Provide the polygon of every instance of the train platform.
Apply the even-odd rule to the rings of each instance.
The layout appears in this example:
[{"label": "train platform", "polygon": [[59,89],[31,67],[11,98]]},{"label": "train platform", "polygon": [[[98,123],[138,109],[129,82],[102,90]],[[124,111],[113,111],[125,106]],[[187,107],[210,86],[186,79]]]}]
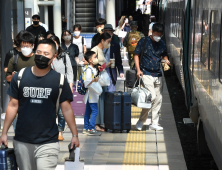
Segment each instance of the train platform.
[{"label": "train platform", "polygon": [[[151,116],[149,116],[142,131],[136,131],[135,125],[139,117],[141,111],[142,110],[132,105],[132,128],[130,133],[117,133],[103,132],[101,136],[89,136],[82,134],[84,123],[83,118],[76,118],[79,135],[81,153],[80,157],[85,159],[85,170],[150,170],[187,170],[185,161],[176,126],[173,113],[170,99],[165,81],[164,80],[163,97],[163,103],[160,115],[160,124],[165,129],[162,131],[155,131],[149,130],[149,125],[151,122]],[[64,141],[60,142],[60,151],[58,163],[56,170],[64,170],[64,159],[69,156],[68,149],[68,145],[71,140],[71,134],[69,128],[66,128],[64,135]],[[9,147],[12,147],[12,141],[14,134],[14,132],[12,125],[8,133]],[[117,83],[117,90],[123,91],[123,81],[118,80]]]}]

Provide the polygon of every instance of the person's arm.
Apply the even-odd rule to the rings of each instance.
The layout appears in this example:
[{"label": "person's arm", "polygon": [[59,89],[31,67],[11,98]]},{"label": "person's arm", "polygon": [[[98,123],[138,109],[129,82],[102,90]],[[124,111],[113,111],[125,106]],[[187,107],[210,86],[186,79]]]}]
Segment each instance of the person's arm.
[{"label": "person's arm", "polygon": [[125,26],[126,23],[124,22],[121,28],[123,30]]},{"label": "person's arm", "polygon": [[[76,124],[75,117],[73,111],[73,110],[69,101],[67,101],[69,100],[65,101],[61,103],[60,104],[61,109],[64,116],[65,120],[67,123],[72,133],[71,146],[71,150],[75,144],[75,147],[79,147],[80,145],[78,137],[78,133]],[[76,135],[74,138],[73,135]]]},{"label": "person's arm", "polygon": [[143,46],[143,45],[145,38],[141,38],[143,39],[140,39],[138,43],[134,52],[135,53],[134,58],[134,60],[137,72],[137,77],[138,79],[143,76],[143,73],[140,69],[139,56],[141,53]]},{"label": "person's arm", "polygon": [[151,32],[150,28],[149,31],[148,36],[150,36]]},{"label": "person's arm", "polygon": [[64,56],[66,57],[67,73],[67,80],[71,89],[71,90],[73,94],[73,71],[70,59],[68,55]]},{"label": "person's arm", "polygon": [[85,38],[82,39],[84,39],[84,43],[83,46],[84,44],[83,49],[83,50],[84,55],[87,51],[86,45],[87,45]]},{"label": "person's arm", "polygon": [[120,75],[120,76],[123,80],[124,76],[123,68],[122,61],[120,51],[120,45],[117,43],[116,42],[115,49],[115,63],[118,69],[118,71]]},{"label": "person's arm", "polygon": [[11,54],[11,49],[6,55],[4,63],[4,72],[6,76],[9,60],[13,57],[13,54]]},{"label": "person's arm", "polygon": [[137,54],[134,55],[134,60],[137,72],[137,78],[139,79],[141,75],[142,78],[143,74],[140,69],[139,62],[139,55]]},{"label": "person's arm", "polygon": [[18,102],[19,97],[18,92],[17,78],[18,74],[16,74],[13,78],[8,89],[7,93],[10,97],[10,100],[8,106],[6,110],[6,115],[4,123],[4,125],[2,133],[0,140],[0,146],[1,146],[3,142],[7,147],[7,134],[8,130],[10,127],[17,113],[19,105],[19,100]]},{"label": "person's arm", "polygon": [[6,78],[7,82],[11,82],[11,80],[15,73],[13,71],[13,59],[12,57],[9,61],[8,68],[7,69]]},{"label": "person's arm", "polygon": [[90,85],[94,82],[98,82],[98,77],[97,77],[93,79],[92,77],[92,73],[91,69],[87,69],[85,75],[85,79],[84,84],[86,88],[90,87]]},{"label": "person's arm", "polygon": [[7,133],[12,123],[16,116],[18,109],[19,104],[18,100],[11,97],[10,96],[10,100],[6,111],[6,116],[4,122],[4,126],[2,132],[2,134],[0,140],[0,147],[3,143],[7,146],[8,145],[7,140]]},{"label": "person's arm", "polygon": [[165,62],[169,65],[170,65],[169,56],[168,58],[166,47],[164,51],[161,55],[163,60],[165,60]]}]

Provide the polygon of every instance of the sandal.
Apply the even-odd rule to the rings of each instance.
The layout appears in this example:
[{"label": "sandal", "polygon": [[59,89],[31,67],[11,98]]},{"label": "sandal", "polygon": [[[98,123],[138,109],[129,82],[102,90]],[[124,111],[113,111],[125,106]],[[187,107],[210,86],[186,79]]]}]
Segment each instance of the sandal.
[{"label": "sandal", "polygon": [[104,132],[106,130],[98,125],[95,125],[95,130],[98,131]]}]

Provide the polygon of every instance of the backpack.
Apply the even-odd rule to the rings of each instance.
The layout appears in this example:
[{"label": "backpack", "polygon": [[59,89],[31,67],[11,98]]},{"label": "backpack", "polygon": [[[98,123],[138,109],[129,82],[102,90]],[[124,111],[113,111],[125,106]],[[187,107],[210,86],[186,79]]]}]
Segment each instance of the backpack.
[{"label": "backpack", "polygon": [[85,95],[87,91],[87,89],[84,84],[86,70],[89,69],[87,68],[91,69],[92,73],[92,78],[94,78],[93,74],[94,76],[93,70],[89,67],[87,67],[81,75],[79,79],[78,84],[77,90],[80,95]]},{"label": "backpack", "polygon": [[127,48],[129,53],[134,54],[134,51],[138,43],[141,38],[138,31],[134,31],[136,32],[130,32],[128,37]]},{"label": "backpack", "polygon": [[10,49],[10,54],[12,55],[13,59],[13,71],[16,71],[17,69],[17,65],[19,54],[18,52],[16,55],[13,48],[11,51]]},{"label": "backpack", "polygon": [[[59,93],[56,104],[56,113],[58,116],[59,108],[59,104],[60,106],[59,102],[62,91],[62,90],[64,83],[65,78],[63,74],[60,74],[60,78],[59,89]],[[18,77],[17,81],[18,87],[19,88],[21,80],[22,80],[23,73],[25,72],[26,68],[22,68],[18,73]]]},{"label": "backpack", "polygon": [[66,59],[66,54],[70,55],[68,53],[64,52],[62,52],[62,53],[58,59],[63,59],[63,62],[65,66],[65,77],[67,73]]}]

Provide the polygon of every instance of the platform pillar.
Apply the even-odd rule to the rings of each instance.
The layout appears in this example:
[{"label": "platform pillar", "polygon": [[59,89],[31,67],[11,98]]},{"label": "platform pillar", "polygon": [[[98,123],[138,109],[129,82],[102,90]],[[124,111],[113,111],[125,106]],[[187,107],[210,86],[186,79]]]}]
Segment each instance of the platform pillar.
[{"label": "platform pillar", "polygon": [[114,28],[116,27],[116,23],[115,20],[116,22],[115,4],[115,0],[107,0],[106,3],[106,16],[107,24],[111,24],[113,27]]},{"label": "platform pillar", "polygon": [[56,35],[56,36],[60,37],[62,32],[62,26],[61,11],[61,0],[54,0],[53,12],[54,18],[54,32]]}]

